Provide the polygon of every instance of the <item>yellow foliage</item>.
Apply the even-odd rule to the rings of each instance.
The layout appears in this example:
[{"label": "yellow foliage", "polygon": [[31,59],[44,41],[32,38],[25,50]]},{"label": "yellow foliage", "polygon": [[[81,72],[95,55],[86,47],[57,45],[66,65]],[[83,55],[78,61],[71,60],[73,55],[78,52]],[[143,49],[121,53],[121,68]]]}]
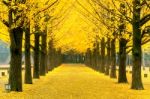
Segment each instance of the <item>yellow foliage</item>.
[{"label": "yellow foliage", "polygon": [[[101,22],[105,22],[111,26],[117,27],[119,23],[117,22],[120,20],[117,16],[117,15],[121,13],[117,10],[120,9],[120,3],[124,1],[117,0],[113,0],[115,4],[115,6],[112,1],[108,0],[103,0],[99,1],[104,4],[102,5],[110,9],[114,9],[115,14],[116,12],[116,20],[115,22],[111,22],[109,18],[111,17],[110,13],[109,13],[101,7],[100,6],[98,2],[96,4],[92,2],[94,0],[61,0],[53,6],[45,11],[42,12],[37,15],[35,14],[40,11],[41,11],[47,7],[55,1],[55,0],[46,1],[40,0],[27,0],[26,4],[21,4],[17,6],[21,9],[23,9],[24,13],[26,13],[27,20],[25,20],[26,24],[30,19],[31,29],[31,33],[35,33],[35,24],[39,26],[42,31],[45,29],[46,25],[48,26],[48,41],[53,38],[55,42],[55,47],[57,48],[61,47],[63,51],[64,52],[71,49],[74,49],[79,52],[85,52],[87,48],[92,48],[93,46],[93,42],[95,41],[95,37],[97,36],[99,37],[98,41],[103,37],[107,38],[108,35],[110,38],[114,38],[112,34],[115,29],[111,29],[111,28],[106,26]],[[0,21],[0,38],[4,41],[9,42],[9,34],[7,29]],[[2,4],[2,0],[0,2],[0,16],[5,19],[7,20],[8,14],[8,8]],[[132,26],[127,21],[127,31],[132,33]],[[44,15],[47,14],[51,17],[49,22],[44,22],[45,18]],[[142,10],[142,15],[141,17],[148,13],[150,11],[145,8],[143,9]],[[127,32],[123,37],[132,40]],[[130,10],[131,9],[127,8],[129,16],[130,17],[132,18],[132,14],[130,14]],[[132,5],[131,0],[125,0],[127,3]],[[31,37],[32,46],[34,42],[33,34]],[[131,41],[127,44],[132,47],[132,41]],[[104,15],[106,16],[101,17],[100,13],[106,14]],[[96,9],[99,14],[99,15],[95,12],[94,8]],[[146,44],[147,47],[149,47],[149,44]],[[118,46],[118,43],[116,43],[116,46]],[[150,23],[146,24],[147,25]],[[142,29],[144,28],[143,26]],[[118,47],[117,50],[118,52]]]}]

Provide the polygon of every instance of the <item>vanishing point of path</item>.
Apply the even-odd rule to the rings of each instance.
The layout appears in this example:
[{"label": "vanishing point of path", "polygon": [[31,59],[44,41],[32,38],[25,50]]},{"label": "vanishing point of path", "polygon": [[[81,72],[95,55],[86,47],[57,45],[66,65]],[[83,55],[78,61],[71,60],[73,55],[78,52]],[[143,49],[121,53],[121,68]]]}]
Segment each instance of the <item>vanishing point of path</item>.
[{"label": "vanishing point of path", "polygon": [[39,80],[34,80],[34,84],[32,85],[24,85],[24,92],[18,93],[14,92],[8,93],[0,93],[0,99],[150,99],[150,89],[147,89],[143,91],[140,91],[130,90],[130,85],[128,84],[117,84],[117,80],[115,79],[110,79],[109,77],[99,73],[81,64],[65,64],[57,68],[53,71],[48,73],[45,77],[41,77],[41,79]]}]

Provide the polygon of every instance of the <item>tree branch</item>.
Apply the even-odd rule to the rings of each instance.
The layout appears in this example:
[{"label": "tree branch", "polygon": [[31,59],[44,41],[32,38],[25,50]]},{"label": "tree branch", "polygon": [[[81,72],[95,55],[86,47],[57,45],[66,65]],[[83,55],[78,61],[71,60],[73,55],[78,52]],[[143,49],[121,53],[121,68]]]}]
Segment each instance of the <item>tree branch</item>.
[{"label": "tree branch", "polygon": [[147,23],[150,19],[150,14],[148,14],[144,16],[140,21],[140,26],[142,26]]},{"label": "tree branch", "polygon": [[5,26],[9,27],[9,23],[5,20],[0,17],[0,19],[4,25],[7,25]]},{"label": "tree branch", "polygon": [[48,9],[50,8],[58,2],[60,0],[57,0],[55,1],[51,4],[45,8],[41,10],[38,11],[35,15],[35,16],[42,12],[43,12]]},{"label": "tree branch", "polygon": [[4,0],[3,1],[2,0],[3,4],[7,6],[7,7],[10,6],[10,3]]}]

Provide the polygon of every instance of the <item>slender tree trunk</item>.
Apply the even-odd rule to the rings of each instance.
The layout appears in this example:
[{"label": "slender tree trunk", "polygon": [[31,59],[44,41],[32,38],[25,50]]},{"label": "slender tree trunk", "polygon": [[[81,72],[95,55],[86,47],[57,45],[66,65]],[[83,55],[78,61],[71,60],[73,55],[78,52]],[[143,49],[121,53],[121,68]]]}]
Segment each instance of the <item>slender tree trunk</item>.
[{"label": "slender tree trunk", "polygon": [[[59,65],[58,64],[58,51],[56,49],[55,58],[55,66]],[[75,64],[76,62],[76,60],[74,54],[72,58],[72,59]]]},{"label": "slender tree trunk", "polygon": [[53,47],[52,49],[51,53],[52,51],[51,56],[51,69],[52,71],[55,67],[55,49]]},{"label": "slender tree trunk", "polygon": [[127,39],[121,38],[119,42],[119,73],[118,77],[119,75],[118,79],[118,83],[127,83],[126,70],[126,47],[127,41],[125,40]]},{"label": "slender tree trunk", "polygon": [[59,49],[58,52],[58,65],[61,65],[61,56],[62,58],[61,54],[62,56],[61,52],[62,54],[61,49]]},{"label": "slender tree trunk", "polygon": [[101,52],[100,47],[100,43],[99,41],[99,45],[98,56],[98,62],[97,60],[98,66],[98,70],[100,73],[102,68],[101,65],[102,65],[101,62]]},{"label": "slender tree trunk", "polygon": [[[53,69],[56,67],[56,50],[57,49],[53,48],[53,52],[52,59],[52,64],[53,66],[52,65]],[[71,57],[72,58],[72,54]],[[71,60],[72,60],[73,59],[71,59]]]},{"label": "slender tree trunk", "polygon": [[95,60],[94,49],[92,52],[92,68],[95,69]]},{"label": "slender tree trunk", "polygon": [[111,59],[110,61],[110,38],[108,38],[107,45],[107,59],[105,60],[107,60],[105,73],[107,75],[109,75],[110,63]]},{"label": "slender tree trunk", "polygon": [[87,66],[91,66],[91,51],[88,47],[86,54],[85,62]]},{"label": "slender tree trunk", "polygon": [[31,66],[31,60],[30,47],[30,25],[27,29],[26,27],[25,36],[25,83],[28,84],[32,84],[32,79]]},{"label": "slender tree trunk", "polygon": [[104,73],[105,71],[105,40],[106,39],[102,38],[101,45],[101,72]]},{"label": "slender tree trunk", "polygon": [[45,72],[48,73],[48,63],[47,65],[48,61],[48,52],[47,47],[48,49],[47,44],[48,44],[47,39],[47,29],[46,27],[45,34],[45,42],[44,40],[45,44],[45,47],[44,45],[45,51],[45,64],[46,68],[45,66]]},{"label": "slender tree trunk", "polygon": [[[101,64],[102,66],[101,61],[101,54],[100,53],[102,52],[99,52],[98,59],[98,71],[101,72],[101,67],[102,69]],[[99,49],[99,51],[100,51],[100,50]]]},{"label": "slender tree trunk", "polygon": [[110,77],[112,78],[116,78],[117,77],[116,74],[116,49],[115,44],[115,40],[114,38],[111,42],[111,70]]},{"label": "slender tree trunk", "polygon": [[48,69],[48,54],[46,52],[46,60],[45,58],[46,69],[45,70],[47,74],[49,70]]},{"label": "slender tree trunk", "polygon": [[92,53],[90,49],[89,51],[89,66],[93,65],[92,64]]},{"label": "slender tree trunk", "polygon": [[84,63],[87,67],[88,65],[89,60],[88,53],[89,55],[88,51],[88,49],[85,54],[85,59]]},{"label": "slender tree trunk", "polygon": [[138,6],[141,6],[141,0],[133,0],[133,13],[134,11],[133,16],[133,52],[132,50],[133,62],[132,77],[132,83],[131,88],[134,89],[138,90],[142,90],[144,89],[143,87],[141,75],[141,65],[142,57],[141,59],[142,55],[141,57],[142,52],[141,47],[141,34],[140,19],[141,11],[141,7]]},{"label": "slender tree trunk", "polygon": [[47,63],[46,59],[47,55],[47,51],[46,47],[47,49],[46,45],[47,45],[46,41],[47,37],[46,32],[45,34],[43,33],[41,37],[42,37],[42,42],[41,49],[41,53],[40,66],[40,74],[41,76],[45,76],[46,74],[46,61]]},{"label": "slender tree trunk", "polygon": [[93,66],[94,70],[96,70],[97,64],[97,54],[96,56],[97,52],[96,54],[97,50],[98,49],[94,48],[93,53]]},{"label": "slender tree trunk", "polygon": [[10,68],[9,81],[9,82],[11,86],[11,91],[16,91],[21,92],[22,90],[22,43],[23,33],[23,29],[20,27],[16,27],[18,28],[14,28],[10,33],[11,33],[11,38],[10,36],[11,40],[10,50],[11,54]]},{"label": "slender tree trunk", "polygon": [[51,68],[50,63],[50,57],[51,57],[48,51],[47,61],[48,69],[49,72],[50,70],[50,66]]},{"label": "slender tree trunk", "polygon": [[33,77],[39,79],[40,78],[39,75],[39,39],[40,35],[37,33],[35,33],[35,42],[34,55],[34,68]]},{"label": "slender tree trunk", "polygon": [[91,49],[91,66],[93,70],[94,60],[93,55],[93,51]]},{"label": "slender tree trunk", "polygon": [[52,69],[52,53],[53,41],[51,40],[50,39],[49,44],[48,57],[49,62],[48,65],[48,70],[51,71]]},{"label": "slender tree trunk", "polygon": [[100,67],[100,51],[99,48],[100,50],[99,46],[99,42],[97,42],[96,45],[96,70],[99,71]]}]

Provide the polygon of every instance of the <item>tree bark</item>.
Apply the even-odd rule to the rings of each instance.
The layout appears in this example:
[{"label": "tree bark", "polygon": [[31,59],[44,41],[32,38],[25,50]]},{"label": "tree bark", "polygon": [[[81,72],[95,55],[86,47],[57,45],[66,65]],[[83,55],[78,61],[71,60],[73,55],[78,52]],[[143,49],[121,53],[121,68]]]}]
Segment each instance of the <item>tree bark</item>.
[{"label": "tree bark", "polygon": [[118,79],[118,83],[127,83],[126,70],[126,46],[127,42],[126,39],[122,38],[121,38],[119,42],[119,72]]},{"label": "tree bark", "polygon": [[53,44],[53,40],[51,40],[50,39],[49,44],[48,57],[48,70],[51,71],[52,69],[52,54]]},{"label": "tree bark", "polygon": [[30,25],[27,29],[26,27],[25,36],[25,83],[28,84],[32,84],[32,78],[31,65],[31,60],[30,47]]},{"label": "tree bark", "polygon": [[88,66],[91,66],[91,51],[88,47],[86,54],[85,60],[85,64]]},{"label": "tree bark", "polygon": [[51,68],[50,66],[51,72],[55,67],[55,48],[52,48],[51,52],[51,56],[49,57],[51,57],[50,64]]},{"label": "tree bark", "polygon": [[98,49],[94,48],[92,58],[93,56],[93,69],[96,70],[97,64],[97,52],[96,54],[97,50]]},{"label": "tree bark", "polygon": [[133,48],[132,52],[133,58],[133,62],[132,77],[132,82],[131,89],[141,90],[145,89],[143,87],[141,75],[141,63],[142,59],[141,61],[142,57],[141,59],[142,55],[141,57],[142,52],[141,47],[141,29],[140,24],[141,8],[141,4],[140,6],[141,0],[133,0],[133,23],[132,27],[133,25]]},{"label": "tree bark", "polygon": [[92,53],[90,49],[89,50],[89,66],[93,65],[92,64]]},{"label": "tree bark", "polygon": [[[55,61],[56,57],[56,50],[57,49],[53,48],[52,61],[52,68],[53,70],[56,66],[56,59]],[[71,59],[72,60],[73,62],[73,59]],[[71,57],[72,58],[72,54]]]},{"label": "tree bark", "polygon": [[35,33],[35,42],[34,55],[34,67],[33,78],[39,79],[40,78],[39,73],[39,39],[40,35],[37,33]]},{"label": "tree bark", "polygon": [[105,71],[105,40],[106,39],[102,38],[101,45],[101,72],[104,73]]},{"label": "tree bark", "polygon": [[45,51],[45,64],[46,68],[45,66],[45,72],[48,73],[48,63],[47,65],[48,61],[48,53],[47,46],[48,48],[47,43],[48,45],[47,38],[47,28],[46,26],[45,32],[46,36],[45,34],[45,42],[44,40],[45,44],[45,47],[44,45]]},{"label": "tree bark", "polygon": [[11,40],[10,51],[11,55],[10,68],[9,81],[10,86],[11,84],[11,91],[16,91],[21,92],[22,90],[22,43],[23,33],[23,29],[21,27],[17,27],[17,28],[12,29],[10,33],[11,33]]},{"label": "tree bark", "polygon": [[95,51],[95,47],[92,52],[92,67],[95,71],[96,62]]},{"label": "tree bark", "polygon": [[114,38],[111,42],[111,70],[110,77],[113,78],[117,78],[116,73],[116,49],[115,44],[115,40]]},{"label": "tree bark", "polygon": [[110,38],[108,38],[107,45],[107,58],[106,56],[107,60],[106,58],[107,61],[106,66],[105,75],[109,75],[110,63],[111,59],[110,61]]},{"label": "tree bark", "polygon": [[62,53],[60,48],[58,51],[58,65],[61,65],[62,61]]},{"label": "tree bark", "polygon": [[46,65],[47,61],[46,58],[47,60],[46,56],[47,58],[47,42],[46,41],[47,37],[46,33],[43,33],[41,37],[42,37],[41,41],[42,39],[41,52],[40,65],[40,74],[41,76],[45,76],[46,74],[46,67],[47,63]]},{"label": "tree bark", "polygon": [[100,53],[99,42],[96,42],[96,70],[99,71],[100,69]]}]

